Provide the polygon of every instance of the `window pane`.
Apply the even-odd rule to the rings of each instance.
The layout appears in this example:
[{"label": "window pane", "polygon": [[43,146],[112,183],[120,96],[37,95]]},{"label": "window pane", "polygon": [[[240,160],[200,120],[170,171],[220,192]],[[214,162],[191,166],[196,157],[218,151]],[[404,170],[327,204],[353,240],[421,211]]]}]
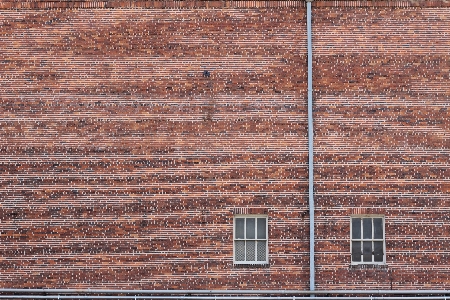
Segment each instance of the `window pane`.
[{"label": "window pane", "polygon": [[373,219],[374,233],[374,239],[383,239],[383,229],[382,218],[375,218]]},{"label": "window pane", "polygon": [[361,237],[361,218],[352,218],[352,238],[355,239],[360,239]]},{"label": "window pane", "polygon": [[255,218],[246,218],[247,223],[246,226],[246,239],[255,239]]},{"label": "window pane", "polygon": [[258,241],[257,244],[257,260],[260,261],[265,261],[266,259],[266,241]]},{"label": "window pane", "polygon": [[372,239],[372,219],[370,218],[363,218],[363,238],[366,239]]},{"label": "window pane", "polygon": [[244,261],[245,259],[245,241],[235,241],[235,260],[238,261]]},{"label": "window pane", "polygon": [[352,242],[352,261],[356,262],[360,262],[361,260],[361,242]]},{"label": "window pane", "polygon": [[366,262],[372,262],[372,242],[363,242],[363,261]]},{"label": "window pane", "polygon": [[249,261],[255,261],[255,241],[247,241],[246,244],[246,260]]},{"label": "window pane", "polygon": [[237,218],[236,217],[235,222],[236,230],[235,228],[236,234],[235,239],[244,239],[244,233],[245,223],[245,219],[243,218]]},{"label": "window pane", "polygon": [[383,262],[383,242],[374,242],[374,261],[377,262]]},{"label": "window pane", "polygon": [[260,239],[266,239],[266,218],[258,218],[257,221],[257,238]]}]

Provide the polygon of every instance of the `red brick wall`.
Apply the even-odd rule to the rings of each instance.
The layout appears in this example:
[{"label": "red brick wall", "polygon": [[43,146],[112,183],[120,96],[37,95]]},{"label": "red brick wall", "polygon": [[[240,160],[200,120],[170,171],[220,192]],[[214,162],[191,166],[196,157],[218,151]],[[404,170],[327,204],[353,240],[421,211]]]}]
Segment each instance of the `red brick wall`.
[{"label": "red brick wall", "polygon": [[[2,0],[0,4],[0,95],[1,99],[0,134],[0,287],[183,289],[309,289],[309,224],[307,203],[306,24],[304,2],[289,1],[44,1],[16,2]],[[313,6],[316,213],[317,289],[382,288],[445,288],[449,282],[449,139],[449,15],[446,1],[314,1]],[[387,267],[367,269],[350,267],[349,239],[349,216],[354,213],[380,213],[386,215]],[[234,213],[267,213],[269,217],[269,268],[234,268],[232,256],[232,219]]]},{"label": "red brick wall", "polygon": [[[450,63],[450,12],[447,8],[431,7],[388,8],[376,7],[319,7],[314,10],[313,32],[314,40],[315,138],[315,167],[317,218],[317,289],[344,289],[351,288],[392,289],[441,288],[448,286],[450,278],[449,252],[450,232],[449,218],[450,206],[450,165],[449,161],[450,135],[449,81]],[[379,213],[385,215],[386,229],[386,267],[363,269],[350,267],[349,215],[361,213]]]},{"label": "red brick wall", "polygon": [[[307,156],[305,80],[306,44],[304,9],[291,7],[269,8],[189,9],[103,8],[89,9],[89,1],[84,9],[44,10],[26,9],[1,11],[0,71],[1,77],[1,170],[0,277],[1,287],[80,287],[161,289],[260,288],[262,283],[268,288],[305,289],[308,284],[308,221],[306,201]],[[248,212],[267,213],[269,217],[270,268],[237,268],[233,266],[232,247],[232,223],[234,211],[241,208]],[[37,2],[41,5],[62,3]]]}]

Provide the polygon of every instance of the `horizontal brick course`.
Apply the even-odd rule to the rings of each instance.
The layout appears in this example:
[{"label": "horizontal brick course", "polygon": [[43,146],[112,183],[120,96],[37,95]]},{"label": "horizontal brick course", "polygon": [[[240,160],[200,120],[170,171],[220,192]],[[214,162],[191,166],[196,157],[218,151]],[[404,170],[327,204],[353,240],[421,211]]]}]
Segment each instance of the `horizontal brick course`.
[{"label": "horizontal brick course", "polygon": [[[106,0],[102,1],[94,0],[31,0],[24,1],[7,0],[0,0],[0,9],[85,9],[91,9],[95,8],[110,9],[119,9],[123,8],[134,9],[186,9],[193,8],[212,9],[235,8],[259,8],[282,7],[306,7],[304,0],[277,1],[269,0],[268,1],[258,0],[249,1],[243,0],[222,0],[218,1],[210,0],[189,0],[185,1],[167,0]],[[450,7],[450,2],[447,0],[314,0],[311,7],[372,7],[395,8],[422,7]]]}]

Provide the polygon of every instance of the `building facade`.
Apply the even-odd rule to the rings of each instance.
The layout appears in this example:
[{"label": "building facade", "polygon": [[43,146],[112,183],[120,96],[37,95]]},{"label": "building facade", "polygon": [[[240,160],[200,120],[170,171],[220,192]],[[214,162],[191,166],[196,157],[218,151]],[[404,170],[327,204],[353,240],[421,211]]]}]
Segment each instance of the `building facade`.
[{"label": "building facade", "polygon": [[[308,142],[307,4],[303,1],[71,1],[32,0],[25,2],[0,0],[0,136],[0,288],[74,288],[157,290],[310,290],[310,228]],[[450,284],[450,1],[322,1],[311,2],[313,104],[314,287],[318,290],[446,290]]]}]

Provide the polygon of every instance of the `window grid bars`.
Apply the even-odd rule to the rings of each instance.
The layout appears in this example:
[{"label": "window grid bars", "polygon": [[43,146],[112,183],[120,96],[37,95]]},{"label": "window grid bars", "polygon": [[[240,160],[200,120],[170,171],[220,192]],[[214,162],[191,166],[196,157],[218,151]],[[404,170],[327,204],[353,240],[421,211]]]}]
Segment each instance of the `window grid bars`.
[{"label": "window grid bars", "polygon": [[[234,224],[234,242],[235,244],[233,253],[236,251],[236,241],[244,241],[244,260],[236,260],[236,253],[233,254],[234,263],[241,264],[258,264],[267,263],[268,259],[268,253],[267,249],[268,245],[267,241],[268,239],[268,231],[267,216],[250,216],[246,217],[242,216],[237,216],[234,218],[244,218],[244,238],[236,238],[236,224]],[[265,235],[266,238],[262,239],[257,239],[257,230],[258,218],[266,218]],[[253,219],[255,220],[254,224],[254,228],[255,238],[247,238],[247,219]],[[254,242],[254,254],[255,260],[247,261],[247,250],[248,248],[247,243],[251,241]],[[258,242],[265,242],[265,256],[264,261],[258,260]]]},{"label": "window grid bars", "polygon": [[[351,259],[352,264],[385,264],[385,244],[384,240],[385,232],[385,226],[384,217],[380,216],[354,216],[354,218],[360,218],[360,232],[361,238],[353,238],[353,225],[350,232],[351,238],[350,240],[352,245],[352,242],[360,242],[360,253],[361,253],[359,261],[354,261]],[[375,232],[374,219],[379,218],[382,220],[382,229],[383,239],[374,239]],[[375,247],[374,242],[383,242],[382,256],[383,254],[383,261],[375,261],[375,257],[374,252]],[[364,219],[371,219],[371,239],[365,239],[364,237]],[[364,261],[364,242],[371,242],[371,251],[372,249],[371,257],[371,261]]]}]

